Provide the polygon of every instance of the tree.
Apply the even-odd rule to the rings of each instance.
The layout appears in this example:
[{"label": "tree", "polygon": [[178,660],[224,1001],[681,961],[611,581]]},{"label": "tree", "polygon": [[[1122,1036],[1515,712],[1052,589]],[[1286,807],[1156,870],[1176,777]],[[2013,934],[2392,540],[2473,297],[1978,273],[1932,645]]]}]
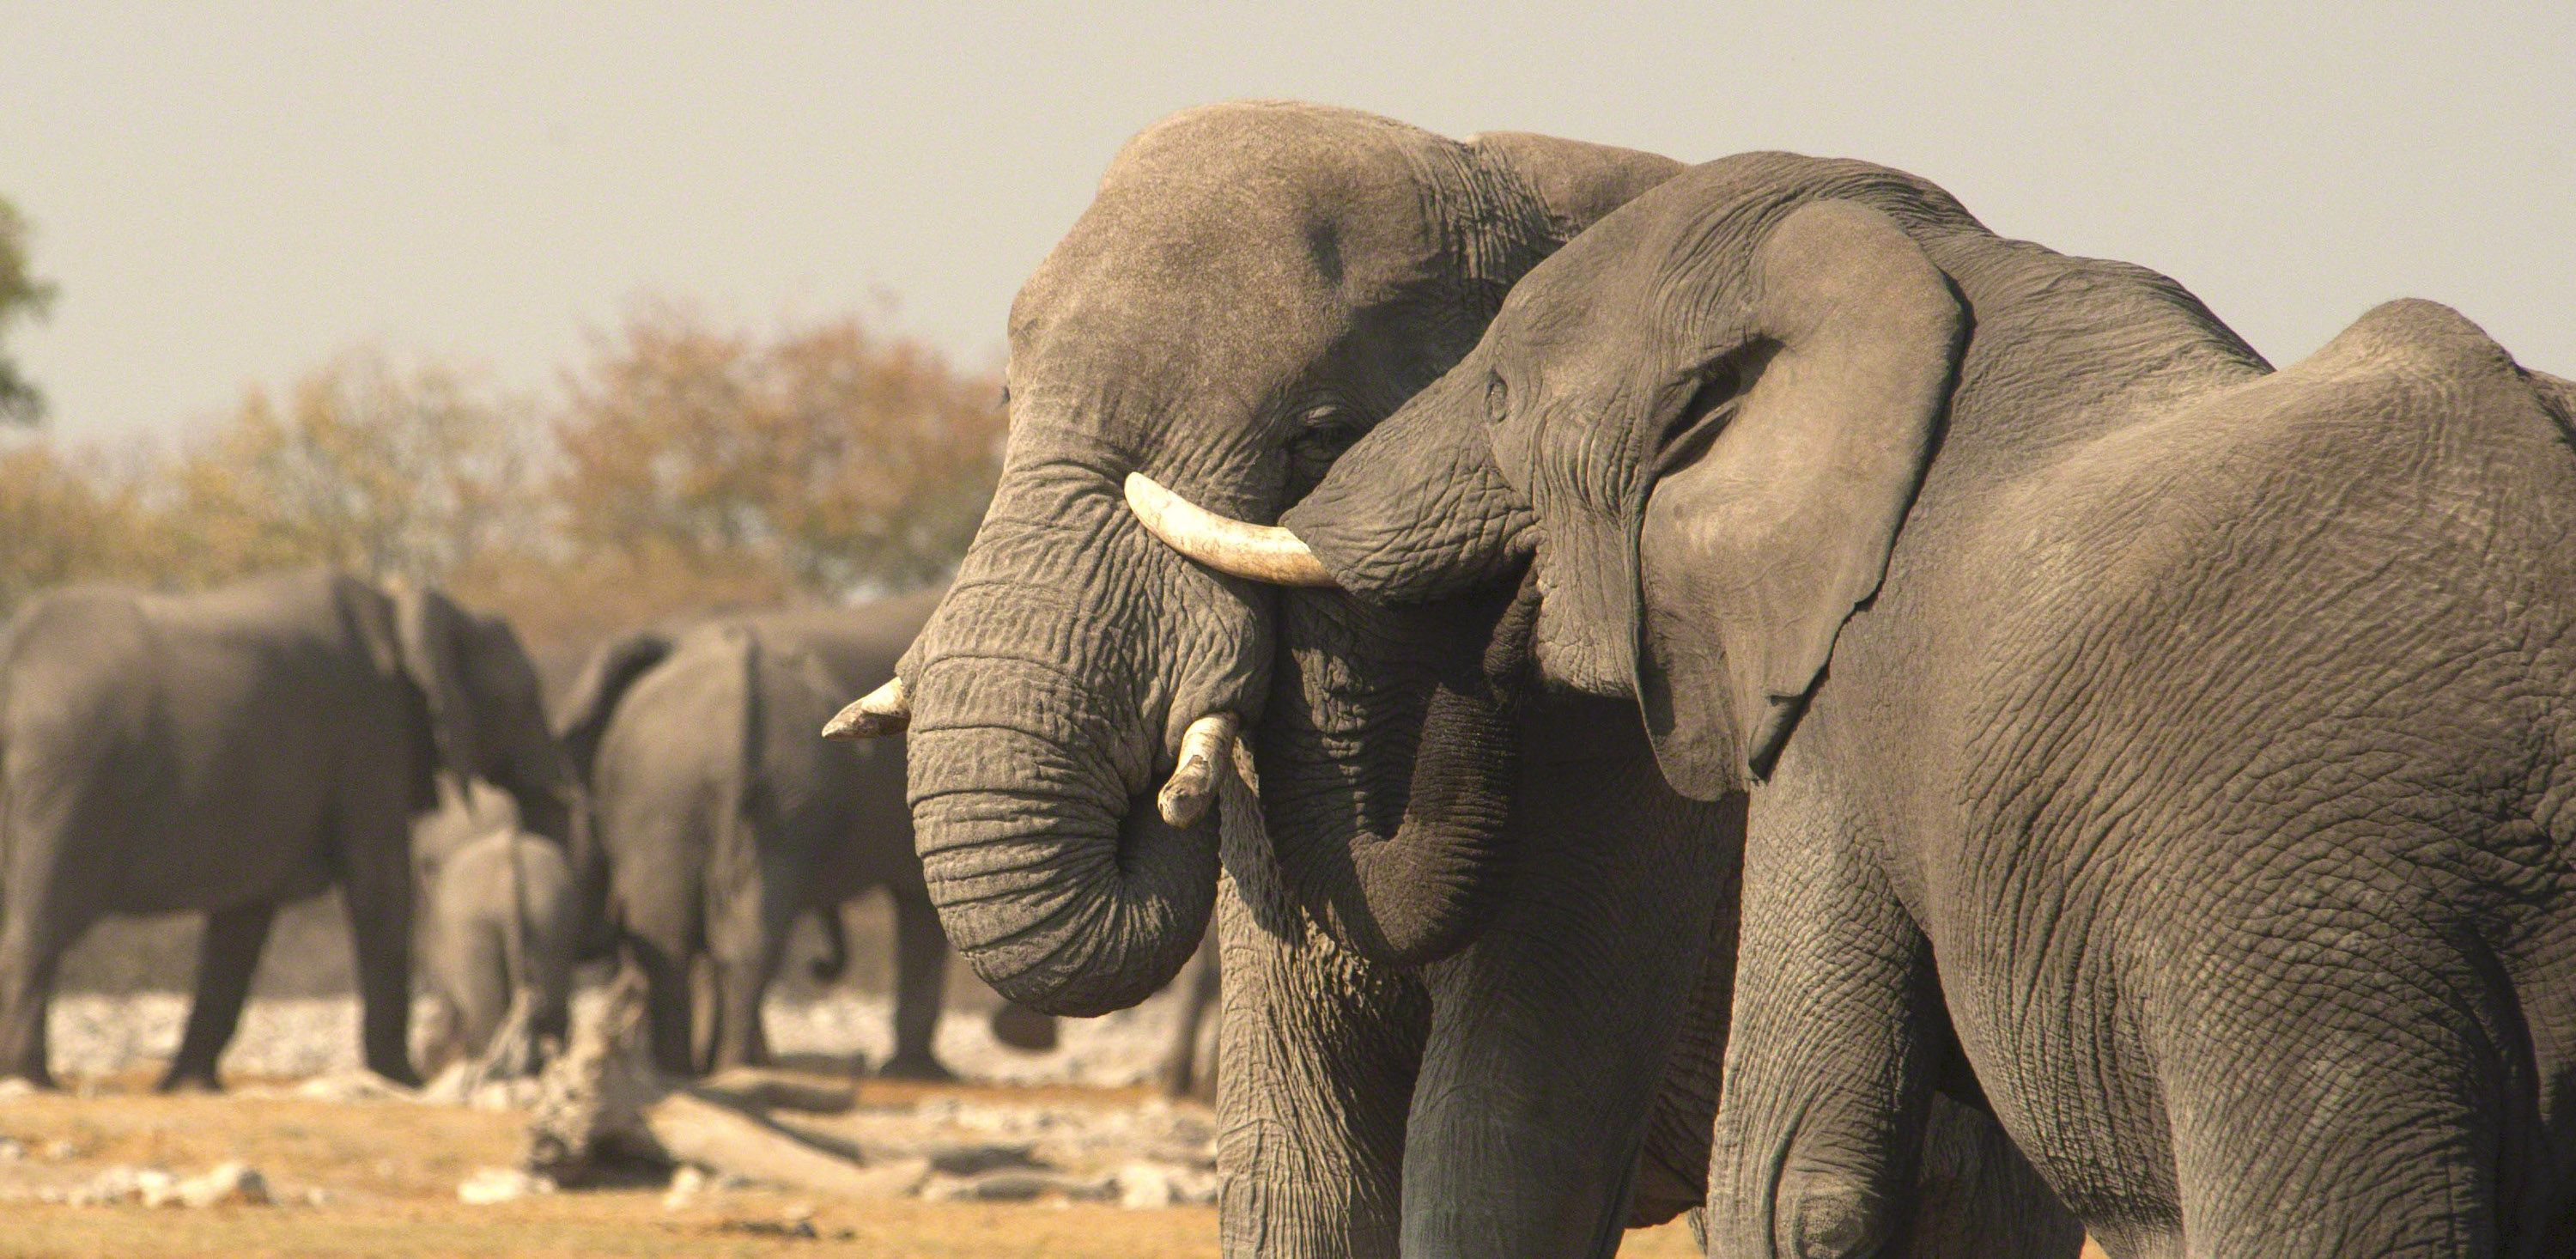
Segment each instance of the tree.
[{"label": "tree", "polygon": [[352,350],[296,381],[281,404],[262,387],[251,387],[231,420],[197,443],[163,473],[157,523],[178,552],[190,555],[193,581],[212,581],[280,567],[320,563],[367,575],[437,582],[494,548],[534,546],[538,535],[534,439],[540,432],[532,406],[484,396],[453,370],[434,364],[399,366],[380,350]]},{"label": "tree", "polygon": [[[55,295],[55,286],[30,275],[27,248],[31,227],[10,203],[0,198],[0,336],[4,336],[13,322],[43,318]],[[42,394],[5,353],[0,353],[0,425],[29,425],[41,418],[45,406]]]}]

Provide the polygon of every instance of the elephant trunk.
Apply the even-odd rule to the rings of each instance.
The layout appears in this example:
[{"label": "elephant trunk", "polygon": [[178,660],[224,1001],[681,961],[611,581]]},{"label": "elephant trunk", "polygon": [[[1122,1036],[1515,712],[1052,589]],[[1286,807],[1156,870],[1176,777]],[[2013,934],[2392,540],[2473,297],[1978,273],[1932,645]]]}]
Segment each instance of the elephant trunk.
[{"label": "elephant trunk", "polygon": [[1164,820],[1151,795],[1157,771],[1172,764],[1158,704],[1133,685],[1159,672],[1127,655],[1139,640],[1101,628],[1115,623],[1057,585],[961,580],[906,662],[913,707],[907,737],[908,784],[926,887],[950,939],[981,977],[1009,999],[1049,1013],[1084,1016],[1131,1006],[1165,985],[1192,954],[1208,923],[1217,883],[1217,809],[1179,826]]},{"label": "elephant trunk", "polygon": [[[1299,693],[1274,701],[1262,736],[1263,806],[1283,875],[1333,937],[1375,961],[1406,968],[1452,955],[1470,942],[1506,866],[1505,834],[1518,755],[1517,693],[1535,601],[1485,598],[1405,619],[1362,607],[1290,600],[1281,633],[1292,664],[1279,683]],[[1367,646],[1319,652],[1296,649],[1331,637]],[[1480,654],[1473,639],[1491,632]]]},{"label": "elephant trunk", "polygon": [[[1188,958],[1209,921],[1217,873],[1213,816],[1185,828],[1168,825],[1147,800],[1106,798],[1092,785],[1103,777],[1080,746],[991,726],[917,727],[908,742],[916,834],[928,891],[949,937],[979,975],[1007,998],[1047,1012],[1086,1017],[1133,1005],[1166,984]],[[941,682],[934,671],[924,697]]]}]

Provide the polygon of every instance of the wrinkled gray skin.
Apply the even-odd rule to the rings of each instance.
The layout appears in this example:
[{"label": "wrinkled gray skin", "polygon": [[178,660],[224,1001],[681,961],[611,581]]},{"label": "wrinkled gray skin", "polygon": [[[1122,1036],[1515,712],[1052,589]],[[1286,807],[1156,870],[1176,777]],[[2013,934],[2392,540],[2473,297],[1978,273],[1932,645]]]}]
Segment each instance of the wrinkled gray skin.
[{"label": "wrinkled gray skin", "polygon": [[2576,1250],[2576,1128],[2559,1087],[2576,1066],[2576,876],[2569,855],[2576,676],[2576,388],[2529,371],[2450,309],[2412,300],[2379,307],[2305,362],[2276,373],[2175,283],[2147,271],[1995,238],[1938,188],[1879,167],[1763,153],[1697,167],[1610,217],[1523,280],[1475,353],[1361,443],[1285,522],[1350,590],[1396,605],[1504,580],[1530,562],[1542,674],[1563,687],[1638,697],[1665,773],[1695,795],[1751,788],[1735,1013],[1710,1187],[1712,1255],[1879,1255],[1905,1227],[1919,1128],[1959,1049],[2011,1133],[2111,1255],[2556,1255]]},{"label": "wrinkled gray skin", "polygon": [[528,984],[533,1005],[529,1029],[535,1037],[566,1038],[572,975],[579,925],[570,858],[561,846],[519,828],[516,807],[507,794],[479,780],[463,786],[443,771],[435,777],[439,808],[414,820],[413,857],[421,900],[417,945],[430,1010],[420,1053],[422,1071],[432,1074],[454,1059],[482,1055],[506,1017],[517,985]]},{"label": "wrinkled gray skin", "polygon": [[[939,596],[934,590],[861,607],[736,616],[675,633],[645,632],[602,649],[566,704],[565,740],[590,769],[604,871],[594,877],[627,959],[646,977],[653,1052],[664,1070],[689,1074],[768,1060],[759,1007],[797,916],[819,912],[837,956],[841,905],[877,887],[891,895],[896,927],[895,1053],[879,1070],[898,1078],[949,1078],[931,1050],[945,986],[948,951],[924,888],[902,790],[904,742],[851,743],[822,740],[816,732],[850,693],[883,683]],[[693,1045],[691,967],[702,954],[713,962],[715,1007],[708,1044]],[[1013,1040],[1052,1042],[1051,1020],[1038,1015],[1036,1025],[1005,1027]]]},{"label": "wrinkled gray skin", "polygon": [[[421,1066],[434,1072],[453,1059],[482,1055],[502,1025],[517,991],[525,985],[532,1002],[527,1031],[540,1043],[551,1036],[560,1045],[566,1038],[577,923],[570,861],[560,844],[518,829],[512,819],[468,813],[470,836],[441,850],[416,853],[426,899],[421,961],[433,1010]],[[441,782],[442,801],[462,802],[451,783]]]},{"label": "wrinkled gray skin", "polygon": [[[1730,965],[1734,816],[1666,790],[1630,714],[1585,697],[1515,708],[1489,679],[1515,671],[1523,642],[1490,599],[1453,616],[1387,616],[1335,593],[1274,593],[1194,566],[1143,534],[1120,500],[1122,477],[1140,470],[1214,511],[1263,522],[1304,493],[1348,444],[1470,349],[1512,281],[1594,219],[1679,169],[1649,154],[1517,134],[1458,143],[1365,114],[1257,102],[1189,111],[1148,130],[1119,153],[1091,206],[1019,294],[1010,319],[1010,439],[998,492],[950,594],[900,668],[912,694],[910,795],[930,892],[950,937],[982,976],[1011,998],[1074,1015],[1131,1005],[1174,974],[1216,907],[1226,981],[1220,1097],[1223,1249],[1234,1255],[1609,1254],[1626,1222],[1665,1219],[1700,1199]],[[1167,826],[1153,804],[1187,725],[1220,710],[1246,718],[1259,793],[1228,775],[1218,807],[1190,827]]]},{"label": "wrinkled gray skin", "polygon": [[161,1085],[215,1087],[217,1061],[234,1028],[272,918],[280,904],[340,885],[350,912],[361,1000],[363,1060],[368,1069],[407,1082],[413,881],[409,829],[413,814],[431,806],[434,769],[484,776],[511,792],[530,828],[569,843],[578,787],[546,724],[535,669],[506,623],[468,613],[432,590],[394,598],[357,579],[312,570],[264,577],[198,594],[172,596],[83,587],[48,594],[23,610],[0,651],[0,1073],[48,1085],[44,1016],[60,955],[102,915],[207,911],[195,996],[181,1046]]}]

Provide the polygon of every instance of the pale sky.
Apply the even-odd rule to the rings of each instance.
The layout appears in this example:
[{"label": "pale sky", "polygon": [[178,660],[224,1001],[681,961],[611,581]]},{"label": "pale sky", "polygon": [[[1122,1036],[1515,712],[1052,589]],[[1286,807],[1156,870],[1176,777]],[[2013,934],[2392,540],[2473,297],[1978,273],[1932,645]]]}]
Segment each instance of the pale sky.
[{"label": "pale sky", "polygon": [[458,360],[505,388],[542,388],[634,299],[668,295],[745,325],[868,309],[972,364],[998,355],[1010,295],[1079,211],[1116,146],[1155,118],[1204,101],[1288,96],[1369,109],[1453,135],[1512,128],[1625,144],[1697,161],[1755,147],[1869,158],[1937,180],[1995,229],[2065,251],[2137,261],[2177,277],[2278,363],[2295,361],[2381,299],[2414,294],[2456,305],[2532,366],[2576,376],[2576,8],[2559,0],[2485,7],[2358,4],[2211,5],[2187,20],[2129,5],[1624,3],[1578,20],[1521,0],[1449,4],[540,3],[146,4],[0,0],[0,192],[37,223],[36,267],[63,288],[53,321],[9,342],[53,402],[53,431],[78,439],[174,432],[228,409],[248,381],[282,382],[354,342]]}]

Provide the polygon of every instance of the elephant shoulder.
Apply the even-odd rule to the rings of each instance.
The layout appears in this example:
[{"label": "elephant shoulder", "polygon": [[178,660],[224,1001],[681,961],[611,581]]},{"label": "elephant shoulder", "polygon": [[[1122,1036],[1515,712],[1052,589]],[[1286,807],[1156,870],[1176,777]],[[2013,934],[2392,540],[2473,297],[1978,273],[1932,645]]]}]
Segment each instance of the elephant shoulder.
[{"label": "elephant shoulder", "polygon": [[2405,425],[2421,430],[2494,422],[2502,411],[2520,411],[2526,418],[2549,409],[2550,401],[2508,351],[2473,322],[2449,306],[2421,299],[2399,299],[2375,307],[2306,359],[2279,373],[2275,385],[2299,391],[2294,400],[2310,423]]}]

